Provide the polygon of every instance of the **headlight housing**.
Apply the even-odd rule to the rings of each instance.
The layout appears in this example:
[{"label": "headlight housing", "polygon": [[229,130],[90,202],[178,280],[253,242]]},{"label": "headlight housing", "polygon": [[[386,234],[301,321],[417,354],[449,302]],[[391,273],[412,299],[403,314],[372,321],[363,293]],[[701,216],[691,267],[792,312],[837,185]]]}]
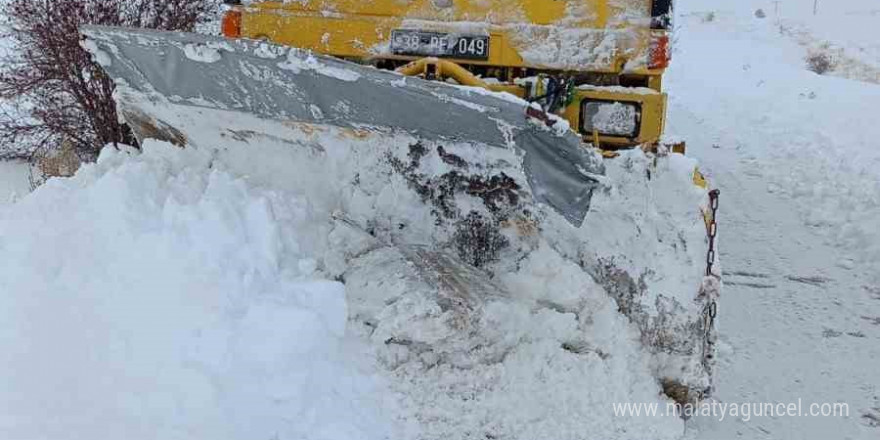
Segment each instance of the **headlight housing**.
[{"label": "headlight housing", "polygon": [[601,135],[634,138],[638,137],[641,126],[641,107],[639,103],[605,100],[583,100],[581,104],[581,128],[586,135],[596,130]]}]

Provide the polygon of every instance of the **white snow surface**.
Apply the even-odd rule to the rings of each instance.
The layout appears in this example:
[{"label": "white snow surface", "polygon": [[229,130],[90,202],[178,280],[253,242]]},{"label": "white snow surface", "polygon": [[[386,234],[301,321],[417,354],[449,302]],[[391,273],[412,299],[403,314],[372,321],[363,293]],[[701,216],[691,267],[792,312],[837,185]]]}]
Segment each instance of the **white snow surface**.
[{"label": "white snow surface", "polygon": [[[878,5],[874,0],[818,1],[818,13],[813,16],[813,1],[778,1],[759,1],[691,0],[679,2],[675,54],[665,82],[670,97],[668,133],[688,141],[689,155],[696,157],[714,185],[722,189],[720,220],[721,253],[725,264],[725,291],[718,312],[719,340],[715,401],[726,404],[803,402],[804,408],[813,403],[847,403],[850,412],[846,417],[731,417],[696,417],[688,422],[686,438],[713,440],[740,439],[876,439],[880,433],[880,379],[875,370],[880,361],[880,151],[877,147],[880,89],[869,68],[878,63],[876,22]],[[843,66],[821,76],[807,70],[806,56],[827,42],[833,56],[846,55]],[[755,17],[757,7],[766,11],[765,19]]]},{"label": "white snow surface", "polygon": [[[876,146],[880,132],[873,116],[880,113],[880,87],[871,83],[818,75],[807,70],[804,59],[811,50],[786,33],[780,33],[779,24],[770,18],[758,20],[751,14],[759,4],[771,12],[764,3],[754,2],[731,11],[726,3],[718,9],[715,22],[705,22],[704,13],[720,3],[706,0],[687,3],[692,10],[684,9],[677,38],[680,42],[668,81],[673,107],[687,108],[687,118],[711,127],[711,145],[742,150],[753,164],[756,172],[766,173],[767,190],[798,200],[797,209],[806,223],[830,242],[847,250],[847,255],[833,264],[880,268],[880,150]],[[812,2],[797,9],[789,2],[783,2],[779,20],[822,21],[824,35],[844,37],[849,35],[850,18],[862,11],[880,8],[871,1],[846,0],[839,8],[825,3],[822,15],[812,18]],[[880,41],[880,35],[864,37],[865,42]],[[868,52],[863,59],[873,59]]]},{"label": "white snow surface", "polygon": [[112,438],[236,438],[381,438],[389,431],[378,413],[382,395],[372,392],[382,381],[359,370],[364,362],[345,337],[346,313],[344,286],[314,275],[311,257],[296,234],[308,215],[308,202],[249,187],[241,178],[211,167],[210,156],[195,150],[183,151],[161,142],[146,142],[143,153],[133,156],[107,147],[98,164],[86,166],[72,179],[54,179],[14,205],[0,208],[0,248],[5,262],[0,267],[0,343],[4,348],[0,357],[0,437],[13,439]]}]

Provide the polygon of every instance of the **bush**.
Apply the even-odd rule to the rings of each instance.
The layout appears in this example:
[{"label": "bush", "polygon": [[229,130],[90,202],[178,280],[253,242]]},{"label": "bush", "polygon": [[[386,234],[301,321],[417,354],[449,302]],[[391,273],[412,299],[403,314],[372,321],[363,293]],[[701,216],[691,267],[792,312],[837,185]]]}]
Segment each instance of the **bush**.
[{"label": "bush", "polygon": [[127,144],[137,146],[131,130],[119,121],[112,96],[114,89],[113,83],[80,45],[79,26],[86,24],[144,27],[158,29],[191,31],[216,8],[217,0],[9,0],[0,5],[0,16],[6,16],[7,28],[1,36],[12,43],[12,50],[0,64],[0,100],[7,103],[0,113],[0,152],[43,151],[56,149],[69,144],[81,160],[93,160],[105,145]]},{"label": "bush", "polygon": [[806,59],[807,69],[820,75],[823,75],[835,69],[835,63],[831,55],[825,52],[813,52],[808,55]]},{"label": "bush", "polygon": [[764,9],[757,9],[755,12],[755,17],[761,19],[766,18],[766,13],[762,10]]}]

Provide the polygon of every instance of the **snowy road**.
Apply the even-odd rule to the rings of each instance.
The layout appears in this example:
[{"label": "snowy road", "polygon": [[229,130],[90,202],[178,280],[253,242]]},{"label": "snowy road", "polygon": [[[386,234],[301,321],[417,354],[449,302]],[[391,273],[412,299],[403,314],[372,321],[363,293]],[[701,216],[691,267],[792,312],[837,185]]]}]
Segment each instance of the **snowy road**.
[{"label": "snowy road", "polygon": [[880,289],[876,248],[880,222],[876,216],[878,180],[875,114],[880,102],[880,86],[820,76],[804,71],[795,44],[777,39],[761,25],[745,26],[741,22],[706,23],[695,16],[683,19],[676,65],[670,76],[670,132],[688,139],[691,155],[698,158],[713,181],[723,192],[720,219],[725,289],[719,313],[720,347],[716,398],[721,403],[802,403],[806,411],[810,403],[848,403],[850,417],[729,417],[720,422],[713,418],[694,418],[688,425],[689,439],[876,439],[880,434],[880,376],[875,371],[880,362]]},{"label": "snowy road", "polygon": [[880,297],[869,295],[867,274],[835,266],[841,250],[825,245],[813,231],[804,227],[793,200],[767,192],[764,176],[751,173],[750,161],[735,150],[728,152],[710,152],[704,160],[714,180],[724,191],[721,223],[724,247],[722,253],[725,272],[725,291],[719,316],[722,346],[717,374],[718,400],[730,403],[785,403],[802,401],[807,403],[844,402],[850,405],[850,418],[753,418],[748,422],[732,419],[719,423],[700,421],[691,427],[703,431],[698,438],[799,439],[868,439],[879,434],[861,416],[877,412],[871,408],[880,407],[880,379],[873,368],[880,360],[880,327],[869,320],[880,317]]}]

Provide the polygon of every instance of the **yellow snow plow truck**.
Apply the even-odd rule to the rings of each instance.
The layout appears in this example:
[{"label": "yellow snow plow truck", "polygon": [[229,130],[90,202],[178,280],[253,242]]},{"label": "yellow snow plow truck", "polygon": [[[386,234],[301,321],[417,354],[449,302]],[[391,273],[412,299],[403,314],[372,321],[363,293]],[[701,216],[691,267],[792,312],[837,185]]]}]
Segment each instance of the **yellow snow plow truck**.
[{"label": "yellow snow plow truck", "polygon": [[540,105],[528,110],[540,119],[550,113],[561,116],[589,142],[606,149],[657,145],[664,130],[666,97],[662,90],[662,75],[670,60],[669,39],[673,0],[300,0],[296,1],[230,1],[221,26],[225,37],[262,39],[409,75],[455,82],[462,85],[507,92]]},{"label": "yellow snow plow truck", "polygon": [[[668,396],[681,403],[702,399],[712,391],[717,304],[721,287],[715,244],[718,191],[709,191],[693,160],[659,147],[666,104],[660,80],[669,59],[670,2],[657,0],[289,0],[229,4],[222,23],[224,36],[102,26],[82,26],[83,46],[114,82],[118,112],[143,144],[149,139],[186,148],[188,157],[235,180],[261,187],[267,200],[292,198],[303,203],[266,214],[298,229],[301,216],[314,226],[314,239],[302,245],[323,255],[313,271],[344,282],[354,328],[379,347],[393,346],[388,358],[431,359],[421,366],[449,365],[452,371],[496,364],[526,339],[543,353],[557,345],[561,360],[575,368],[613,369],[624,355],[650,370]],[[630,340],[637,329],[647,358],[628,349],[613,352],[616,341]],[[588,324],[595,315],[606,329],[625,329],[612,339],[592,336]],[[276,241],[277,231],[265,237],[271,247],[299,249],[299,242]],[[287,274],[286,262],[274,257],[266,266]],[[531,329],[548,326],[557,330],[531,335]],[[398,273],[393,290],[383,277]],[[541,320],[520,329],[527,315]],[[505,337],[515,327],[518,337]]]}]

